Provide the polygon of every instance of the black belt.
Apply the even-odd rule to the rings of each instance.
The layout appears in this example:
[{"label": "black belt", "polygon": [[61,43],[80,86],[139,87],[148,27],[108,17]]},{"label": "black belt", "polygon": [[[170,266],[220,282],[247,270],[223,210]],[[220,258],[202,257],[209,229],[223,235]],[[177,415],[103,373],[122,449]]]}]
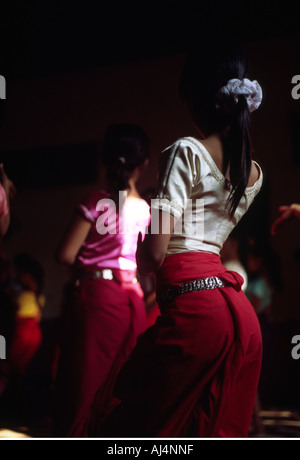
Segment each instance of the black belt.
[{"label": "black belt", "polygon": [[110,269],[100,269],[96,271],[83,271],[79,273],[77,277],[81,280],[95,280],[99,279],[112,280],[114,279],[113,271]]}]

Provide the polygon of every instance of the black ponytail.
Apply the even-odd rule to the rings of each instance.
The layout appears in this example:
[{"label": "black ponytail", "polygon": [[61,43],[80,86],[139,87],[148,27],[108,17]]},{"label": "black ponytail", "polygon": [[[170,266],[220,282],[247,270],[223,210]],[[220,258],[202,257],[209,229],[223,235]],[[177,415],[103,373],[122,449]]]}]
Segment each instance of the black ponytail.
[{"label": "black ponytail", "polygon": [[109,164],[107,171],[107,179],[111,190],[115,191],[119,191],[126,190],[130,188],[129,181],[130,177],[130,173],[126,164],[124,157],[118,157],[113,162]]},{"label": "black ponytail", "polygon": [[143,164],[149,156],[149,144],[147,136],[143,130],[138,125],[124,124],[117,124],[109,127],[106,132],[102,149],[103,162],[107,169],[107,179],[110,190],[115,193],[119,191],[130,189],[129,180],[133,172],[138,166]]},{"label": "black ponytail", "polygon": [[250,113],[245,96],[239,95],[237,100],[232,96],[218,97],[221,88],[225,86],[232,79],[243,79],[247,77],[247,60],[243,48],[235,43],[224,40],[217,43],[210,43],[200,50],[196,49],[191,53],[186,62],[183,71],[180,86],[181,96],[188,101],[193,119],[200,130],[207,136],[214,133],[219,133],[222,139],[224,150],[223,175],[225,176],[229,165],[231,191],[227,205],[229,216],[232,218],[248,184],[251,168],[252,155],[250,133]]},{"label": "black ponytail", "polygon": [[227,205],[230,217],[233,217],[236,209],[243,195],[248,183],[251,170],[252,154],[250,134],[250,114],[246,99],[244,96],[240,96],[235,108],[235,112],[232,117],[232,123],[227,133],[223,138],[224,154],[223,175],[225,176],[229,164],[230,166],[229,173],[230,181],[232,188]]}]

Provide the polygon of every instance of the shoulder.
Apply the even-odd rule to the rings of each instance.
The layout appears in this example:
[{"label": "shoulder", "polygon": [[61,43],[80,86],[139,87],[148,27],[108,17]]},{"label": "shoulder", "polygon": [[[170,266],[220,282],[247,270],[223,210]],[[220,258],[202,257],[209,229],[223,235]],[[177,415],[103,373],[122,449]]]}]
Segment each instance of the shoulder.
[{"label": "shoulder", "polygon": [[141,208],[145,210],[146,211],[150,210],[149,209],[149,204],[142,198],[140,198],[139,201]]},{"label": "shoulder", "polygon": [[97,210],[97,203],[102,199],[109,197],[108,193],[102,190],[94,190],[89,192],[86,196],[82,198],[80,202],[78,203],[76,208],[85,220],[87,220],[91,223],[95,222],[99,214]]},{"label": "shoulder", "polygon": [[204,148],[194,137],[181,137],[168,147],[162,151],[161,160],[162,169],[171,168],[175,171],[177,171],[181,174],[185,174],[190,177],[192,185],[194,185],[199,182],[201,178],[206,172],[208,166],[204,154]]},{"label": "shoulder", "polygon": [[260,166],[256,161],[252,160],[251,168],[248,183],[248,188],[258,187],[260,188],[262,184],[263,180],[263,174],[262,170]]},{"label": "shoulder", "polygon": [[191,137],[181,137],[176,140],[162,151],[162,153],[172,151],[184,151],[189,150],[195,153],[199,152],[199,147],[197,144],[197,140]]},{"label": "shoulder", "polygon": [[95,208],[99,200],[110,197],[109,196],[109,194],[103,190],[99,189],[100,190],[95,189],[97,190],[93,190],[88,193],[80,200],[79,205],[83,205],[89,209]]},{"label": "shoulder", "polygon": [[200,141],[193,137],[181,137],[168,147],[162,151],[162,154],[169,154],[168,157],[175,158],[175,157],[180,158],[183,160],[187,160],[187,164],[188,164],[193,168],[199,168],[201,163],[201,168],[205,167],[205,164],[209,164],[209,160],[205,148]]},{"label": "shoulder", "polygon": [[183,137],[178,139],[166,148],[161,152],[161,159],[162,161],[167,159],[172,160],[178,159],[184,162],[188,166],[195,168],[197,164],[201,163],[203,155],[202,154],[201,144],[195,139],[191,137]]},{"label": "shoulder", "polygon": [[105,191],[101,189],[96,189],[87,193],[85,196],[82,200],[82,201],[86,202],[91,201],[95,201],[109,196],[109,194]]},{"label": "shoulder", "polygon": [[256,162],[252,161],[250,173],[249,180],[249,185],[253,185],[259,178],[260,174],[260,170],[258,165]]},{"label": "shoulder", "polygon": [[133,198],[128,200],[131,202],[132,206],[136,209],[139,214],[140,217],[147,217],[150,213],[150,207],[148,203],[142,198]]},{"label": "shoulder", "polygon": [[145,220],[147,224],[148,223],[150,216],[150,207],[148,203],[143,199],[141,197],[140,201],[141,211],[141,216],[144,222]]}]

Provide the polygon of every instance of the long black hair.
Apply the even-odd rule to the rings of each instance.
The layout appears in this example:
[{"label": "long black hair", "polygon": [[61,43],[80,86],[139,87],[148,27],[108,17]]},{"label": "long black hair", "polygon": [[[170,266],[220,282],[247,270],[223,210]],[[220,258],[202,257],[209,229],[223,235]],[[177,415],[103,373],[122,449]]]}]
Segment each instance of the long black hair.
[{"label": "long black hair", "polygon": [[115,193],[119,191],[130,189],[129,180],[133,172],[136,168],[144,163],[149,156],[149,144],[147,136],[142,128],[133,124],[117,124],[109,127],[106,132],[102,148],[102,156],[104,165],[107,167],[107,179],[110,190]]},{"label": "long black hair", "polygon": [[183,70],[180,85],[181,96],[188,102],[193,118],[198,128],[207,135],[215,133],[221,134],[224,150],[223,172],[224,177],[230,164],[230,182],[232,187],[228,202],[229,214],[232,218],[245,190],[250,176],[252,158],[250,132],[250,114],[246,99],[243,95],[238,97],[236,102],[232,96],[217,100],[219,90],[232,79],[242,79],[247,78],[247,61],[245,52],[241,45],[226,41],[210,44],[206,43],[201,50],[194,50],[190,53]]}]

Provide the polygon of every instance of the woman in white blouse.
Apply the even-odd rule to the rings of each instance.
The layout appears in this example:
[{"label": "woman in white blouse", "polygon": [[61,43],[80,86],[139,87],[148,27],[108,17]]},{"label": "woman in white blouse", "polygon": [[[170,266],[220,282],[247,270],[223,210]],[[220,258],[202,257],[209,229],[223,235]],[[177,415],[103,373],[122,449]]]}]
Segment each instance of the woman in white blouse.
[{"label": "woman in white blouse", "polygon": [[122,402],[107,421],[100,434],[104,436],[129,437],[247,437],[259,378],[261,359],[261,334],[255,312],[242,290],[243,279],[238,273],[228,270],[222,265],[219,254],[224,242],[251,204],[262,186],[262,169],[252,159],[249,133],[251,112],[260,106],[262,91],[258,83],[247,79],[246,60],[240,48],[219,45],[192,55],[185,65],[181,82],[181,91],[199,134],[195,137],[187,137],[179,139],[162,152],[158,180],[156,198],[151,204],[152,223],[151,231],[142,243],[140,238],[137,254],[138,266],[142,273],[156,273],[157,297],[161,312],[155,324],[141,336],[132,355],[121,371],[115,389],[115,394]]}]

